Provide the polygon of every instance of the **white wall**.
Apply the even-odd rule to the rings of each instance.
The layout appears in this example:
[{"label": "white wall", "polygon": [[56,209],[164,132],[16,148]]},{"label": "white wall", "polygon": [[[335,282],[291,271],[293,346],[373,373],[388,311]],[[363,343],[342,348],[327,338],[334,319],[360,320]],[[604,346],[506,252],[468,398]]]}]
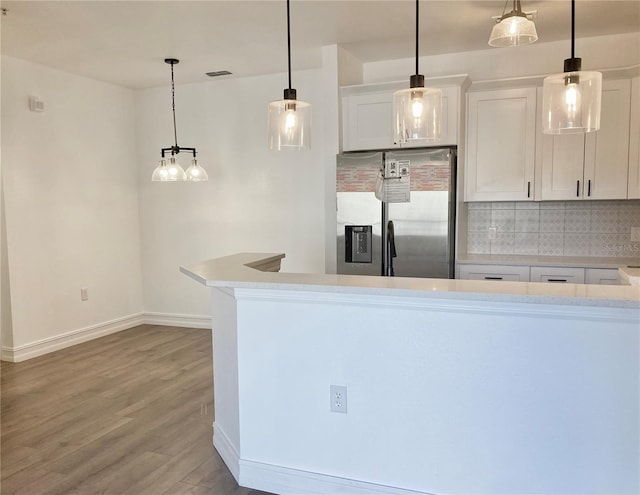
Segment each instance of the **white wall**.
[{"label": "white wall", "polygon": [[[2,56],[2,158],[11,307],[14,350],[28,352],[28,348],[51,345],[57,340],[141,313],[142,303],[134,116],[134,93],[129,90],[8,57]],[[30,112],[28,104],[28,95],[36,95],[45,102],[44,113]],[[81,303],[80,290],[83,286],[89,290],[89,300]]]},{"label": "white wall", "polygon": [[[640,388],[638,331],[640,320],[637,309],[521,302],[515,299],[491,302],[461,296],[439,297],[357,293],[276,290],[263,287],[254,289],[213,289],[216,418],[213,442],[243,486],[283,494],[318,493],[404,493],[519,494],[638,493],[640,480],[637,448],[640,437],[638,421]],[[330,413],[330,385],[347,386],[347,414]]]},{"label": "white wall", "polygon": [[[538,42],[527,46],[508,48],[489,48],[483,50],[424,57],[420,57],[420,72],[427,77],[432,77],[456,74],[468,74],[472,81],[478,81],[542,75],[563,72],[563,60],[570,57],[570,42],[567,40],[554,42]],[[576,56],[582,58],[583,70],[589,70],[626,67],[640,63],[640,33],[627,34],[576,39]],[[363,67],[363,83],[409,79],[409,75],[414,73],[415,57],[403,59],[365,63]]]},{"label": "white wall", "polygon": [[[170,86],[139,91],[136,96],[142,260],[145,312],[162,316],[173,315],[205,316],[209,314],[209,292],[179,272],[179,266],[238,252],[286,252],[283,271],[324,272],[325,255],[324,250],[324,124],[322,75],[320,70],[293,73],[293,83],[299,98],[312,103],[312,148],[306,152],[271,152],[267,146],[267,103],[281,98],[287,82],[286,74],[234,79],[221,79],[199,84],[179,85],[179,66],[176,75],[176,114],[179,146],[197,147],[199,162],[209,174],[209,181],[202,183],[151,183],[150,177],[160,158],[160,150],[173,144]],[[190,155],[182,152],[178,159],[185,168],[189,164]]]}]

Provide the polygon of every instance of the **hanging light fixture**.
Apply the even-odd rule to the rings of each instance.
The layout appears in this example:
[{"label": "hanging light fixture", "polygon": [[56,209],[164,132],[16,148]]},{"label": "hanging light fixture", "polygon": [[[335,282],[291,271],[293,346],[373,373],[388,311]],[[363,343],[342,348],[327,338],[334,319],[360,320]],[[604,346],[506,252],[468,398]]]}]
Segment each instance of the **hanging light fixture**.
[{"label": "hanging light fixture", "polygon": [[583,133],[597,131],[600,126],[600,118],[602,83],[602,73],[593,71],[581,71],[581,58],[575,58],[575,0],[571,0],[571,58],[564,60],[564,72],[546,77],[543,82],[543,100],[542,107],[543,133],[550,134]]},{"label": "hanging light fixture", "polygon": [[[508,13],[503,12],[502,16],[494,18],[497,21],[492,30],[488,44],[495,47],[504,47],[524,45],[533,43],[538,40],[536,28],[533,20],[535,12],[523,12],[521,8],[521,4],[520,0],[513,0],[513,10]],[[508,2],[509,1],[505,0],[505,9]]]},{"label": "hanging light fixture", "polygon": [[416,38],[415,42],[416,54],[415,67],[416,73],[410,77],[410,88],[394,92],[393,107],[395,142],[404,143],[415,140],[420,140],[428,142],[437,140],[440,136],[441,129],[442,93],[441,89],[429,88],[424,87],[424,76],[419,73],[419,44],[418,40],[419,30],[419,0],[416,0]]},{"label": "hanging light fixture", "polygon": [[281,150],[297,150],[310,148],[310,137],[311,104],[297,99],[296,89],[291,88],[291,53],[290,30],[290,2],[287,0],[287,35],[288,57],[288,88],[284,90],[284,100],[270,102],[268,109],[268,136],[270,149]]},{"label": "hanging light fixture", "polygon": [[[208,176],[205,170],[197,163],[196,154],[196,148],[189,148],[177,146],[177,136],[175,110],[175,95],[174,72],[174,65],[180,62],[178,59],[168,58],[163,61],[171,66],[172,111],[173,115],[174,145],[170,147],[161,149],[161,157],[160,164],[154,171],[152,175],[152,181],[160,181],[164,182],[179,181],[189,181],[196,182],[208,180]],[[193,153],[193,158],[191,164],[185,172],[178,162],[175,155],[183,151],[187,151]],[[169,152],[171,152],[168,164],[164,154]]]}]

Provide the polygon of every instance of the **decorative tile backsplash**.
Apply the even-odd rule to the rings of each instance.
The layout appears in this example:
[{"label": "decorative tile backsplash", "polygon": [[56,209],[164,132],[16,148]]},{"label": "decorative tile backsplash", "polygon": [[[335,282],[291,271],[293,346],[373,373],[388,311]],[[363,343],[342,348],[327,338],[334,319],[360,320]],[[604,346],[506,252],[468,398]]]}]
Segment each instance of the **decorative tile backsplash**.
[{"label": "decorative tile backsplash", "polygon": [[[640,242],[632,241],[631,228],[640,229],[640,200],[620,201],[581,201],[468,203],[468,225],[467,250],[469,254],[510,254],[533,255],[611,257],[640,257]],[[490,228],[495,228],[495,239],[490,239]]]}]

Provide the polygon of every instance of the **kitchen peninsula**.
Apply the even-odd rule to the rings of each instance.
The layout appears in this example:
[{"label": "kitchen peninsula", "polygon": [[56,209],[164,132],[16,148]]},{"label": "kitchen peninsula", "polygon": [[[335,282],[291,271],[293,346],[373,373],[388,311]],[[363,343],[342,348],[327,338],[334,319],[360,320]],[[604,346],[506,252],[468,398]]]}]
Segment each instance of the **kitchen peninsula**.
[{"label": "kitchen peninsula", "polygon": [[[215,414],[214,444],[240,485],[283,494],[318,493],[370,494],[467,493],[637,493],[640,489],[639,453],[640,355],[640,287],[461,280],[392,278],[341,275],[278,273],[283,254],[242,253],[181,268],[182,272],[212,288]],[[330,412],[332,385],[347,387],[342,412]]]}]

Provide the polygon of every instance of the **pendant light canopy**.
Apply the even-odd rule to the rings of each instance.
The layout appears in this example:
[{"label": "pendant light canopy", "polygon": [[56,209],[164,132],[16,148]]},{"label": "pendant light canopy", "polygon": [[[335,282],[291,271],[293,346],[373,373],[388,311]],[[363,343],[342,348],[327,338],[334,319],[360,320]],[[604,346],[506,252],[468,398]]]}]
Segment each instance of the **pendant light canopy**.
[{"label": "pendant light canopy", "polygon": [[[168,182],[187,181],[197,182],[208,180],[208,176],[205,170],[197,163],[196,156],[196,148],[189,148],[177,146],[177,136],[175,110],[175,95],[174,72],[174,65],[180,62],[178,59],[168,58],[164,62],[171,65],[172,110],[173,114],[174,145],[170,147],[161,149],[161,157],[160,164],[154,171],[152,175],[152,181]],[[185,172],[178,162],[175,156],[183,151],[191,152],[193,157],[191,166]],[[171,152],[168,164],[164,154],[169,152]]]},{"label": "pendant light canopy", "polygon": [[583,133],[597,131],[600,126],[601,94],[602,90],[602,73],[593,71],[581,71],[581,58],[575,58],[575,0],[571,0],[571,58],[564,60],[564,72],[546,77],[543,83],[543,99],[542,108],[543,130],[544,134],[556,134]]},{"label": "pendant light canopy", "polygon": [[[520,0],[513,0],[513,11],[504,14],[496,19],[496,23],[492,30],[488,44],[495,47],[504,47],[524,45],[533,43],[538,40],[538,37],[533,17],[534,12],[526,13],[521,10],[521,4]],[[508,0],[506,0],[505,7],[506,7]]]},{"label": "pendant light canopy", "polygon": [[416,47],[415,74],[410,77],[410,88],[394,92],[393,109],[395,142],[404,143],[416,140],[431,142],[439,139],[441,131],[442,93],[441,89],[429,88],[424,87],[424,76],[419,73],[419,0],[416,0]]},{"label": "pendant light canopy", "polygon": [[268,108],[268,136],[270,149],[279,150],[297,150],[310,148],[311,104],[297,99],[296,90],[291,87],[291,53],[290,30],[290,2],[287,0],[287,36],[288,58],[288,87],[284,91],[284,100],[270,102]]}]

